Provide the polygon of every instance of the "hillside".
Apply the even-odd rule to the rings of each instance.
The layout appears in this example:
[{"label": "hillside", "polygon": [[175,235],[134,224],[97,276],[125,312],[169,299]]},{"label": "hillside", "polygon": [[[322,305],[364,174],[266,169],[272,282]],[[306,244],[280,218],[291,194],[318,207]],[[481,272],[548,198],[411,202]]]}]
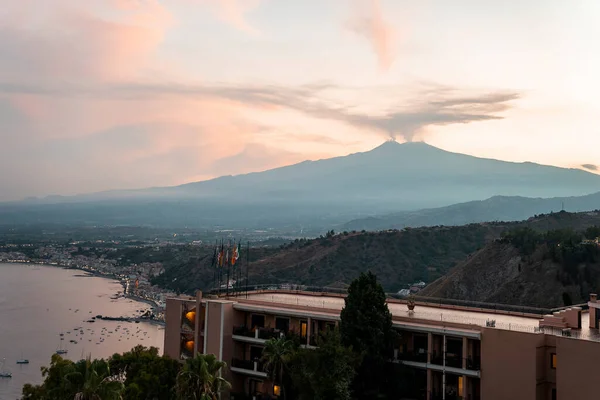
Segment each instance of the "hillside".
[{"label": "hillside", "polygon": [[[379,276],[386,291],[394,292],[417,280],[431,282],[447,273],[458,263],[511,229],[525,226],[540,232],[560,228],[584,229],[594,225],[600,225],[600,213],[569,213],[564,212],[539,216],[526,221],[510,223],[485,223],[451,227],[431,227],[375,232],[345,232],[310,240],[300,239],[278,248],[251,247],[249,274],[251,283],[293,283],[320,286],[347,284],[361,272],[370,269]],[[206,250],[204,254],[191,263],[170,267],[157,279],[156,283],[175,290],[192,293],[199,288],[207,289],[211,284],[214,270],[209,267],[211,258],[210,250]]]},{"label": "hillside", "polygon": [[600,287],[600,243],[585,243],[583,240],[600,237],[600,228],[592,229],[580,232],[567,229],[549,231],[543,234],[525,229],[512,231],[502,239],[493,241],[458,265],[447,274],[426,287],[420,294],[424,296],[553,308],[587,301],[590,292],[597,292]]},{"label": "hillside", "polygon": [[[279,248],[251,247],[249,274],[251,283],[293,283],[318,286],[328,286],[351,282],[361,271],[372,270],[380,276],[385,277],[384,286],[387,290],[394,290],[418,279],[430,281],[444,274],[456,263],[498,235],[503,229],[501,225],[475,225],[462,227],[446,227],[415,229],[400,231],[393,231],[338,234],[310,240],[300,239]],[[166,270],[164,274],[157,279],[155,283],[184,292],[192,292],[199,288],[206,288],[212,284],[213,270],[208,267],[211,261],[211,255],[207,252],[204,257],[199,259],[196,265],[181,265]],[[245,272],[245,263],[241,264]]]},{"label": "hillside", "polygon": [[374,216],[354,220],[342,225],[340,229],[349,230],[368,230],[401,229],[405,227],[420,226],[451,225],[462,225],[490,221],[518,221],[526,219],[533,215],[559,211],[563,209],[569,212],[579,212],[585,210],[592,210],[600,208],[600,192],[588,195],[573,197],[539,198],[531,198],[515,196],[497,196],[481,201],[473,201],[444,207],[414,211],[401,212],[379,216]]},{"label": "hillside", "polygon": [[[583,170],[561,168],[530,163],[517,163],[481,158],[450,152],[422,143],[405,143],[387,142],[373,150],[340,157],[305,162],[261,172],[230,176],[173,187],[117,191],[66,197],[54,197],[0,205],[0,221],[6,224],[49,223],[98,225],[133,225],[208,228],[214,227],[264,229],[279,228],[300,236],[313,234],[364,216],[447,206],[453,204],[486,199],[496,195],[534,197],[581,196],[600,191],[600,176]],[[434,215],[425,225],[441,224]],[[421,221],[414,221],[413,226],[424,225]],[[543,212],[559,208],[554,206]]]}]

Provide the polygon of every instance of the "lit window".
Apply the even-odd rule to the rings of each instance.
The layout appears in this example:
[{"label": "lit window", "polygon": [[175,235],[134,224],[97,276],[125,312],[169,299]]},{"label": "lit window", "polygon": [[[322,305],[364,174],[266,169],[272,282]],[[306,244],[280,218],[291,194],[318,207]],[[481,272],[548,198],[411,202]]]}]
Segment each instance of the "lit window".
[{"label": "lit window", "polygon": [[551,367],[552,369],[556,369],[557,364],[557,360],[556,353],[551,353]]},{"label": "lit window", "polygon": [[274,385],[273,390],[273,394],[276,396],[280,396],[281,391],[281,387],[278,385]]}]

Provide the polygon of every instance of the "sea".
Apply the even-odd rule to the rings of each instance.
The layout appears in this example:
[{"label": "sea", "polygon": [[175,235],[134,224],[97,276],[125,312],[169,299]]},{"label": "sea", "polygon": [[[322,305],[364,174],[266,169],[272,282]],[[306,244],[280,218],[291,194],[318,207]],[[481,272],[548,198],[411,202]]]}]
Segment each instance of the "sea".
[{"label": "sea", "polygon": [[[22,388],[25,383],[39,384],[42,380],[40,368],[49,365],[51,356],[60,348],[69,351],[63,357],[76,361],[89,356],[93,358],[106,358],[113,354],[127,351],[139,344],[159,348],[162,355],[164,327],[154,323],[144,322],[139,323],[97,320],[93,323],[85,322],[98,315],[117,317],[133,317],[148,309],[151,305],[122,297],[115,298],[117,293],[124,291],[119,281],[89,275],[81,271],[56,267],[27,264],[0,264],[0,371],[12,372],[12,378],[0,378],[0,400],[11,400],[20,398]],[[15,362],[20,358],[29,359],[29,364],[19,365]]]}]

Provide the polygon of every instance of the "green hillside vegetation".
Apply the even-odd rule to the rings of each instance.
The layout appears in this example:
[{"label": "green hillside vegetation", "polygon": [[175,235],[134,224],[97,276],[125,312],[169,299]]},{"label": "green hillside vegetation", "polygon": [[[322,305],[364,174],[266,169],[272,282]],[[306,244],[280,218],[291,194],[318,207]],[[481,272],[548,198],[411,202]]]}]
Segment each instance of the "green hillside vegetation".
[{"label": "green hillside vegetation", "polygon": [[521,254],[528,263],[534,263],[534,255],[545,260],[550,260],[558,266],[557,279],[563,286],[576,285],[580,286],[583,292],[578,297],[582,299],[586,297],[590,290],[598,290],[600,281],[600,245],[598,241],[600,237],[600,226],[593,226],[583,231],[577,231],[570,229],[553,230],[543,233],[537,232],[527,228],[523,228],[511,231],[503,236],[502,241],[512,244]]},{"label": "green hillside vegetation", "polygon": [[[389,292],[396,291],[415,281],[431,282],[445,274],[470,255],[496,239],[500,239],[505,233],[518,228],[528,228],[533,232],[542,233],[549,230],[562,229],[584,230],[595,225],[600,225],[600,212],[574,213],[562,212],[535,216],[526,221],[506,223],[501,222],[472,224],[463,226],[411,228],[378,232],[348,232],[336,233],[332,231],[316,239],[299,239],[276,248],[268,247],[251,247],[250,253],[249,278],[251,284],[277,284],[290,283],[314,286],[344,286],[369,269],[382,278],[384,289]],[[212,285],[215,270],[210,267],[212,256],[212,248],[204,248],[182,263],[175,263],[165,267],[165,272],[154,280],[155,283],[179,292],[192,294],[197,289],[209,289]],[[246,248],[242,250],[241,267],[245,273],[246,265]]]},{"label": "green hillside vegetation", "polygon": [[552,308],[586,302],[590,293],[600,290],[600,246],[597,241],[600,236],[600,226],[592,226],[582,230],[567,228],[550,230],[545,232],[537,231],[528,227],[521,227],[505,232],[500,239],[493,242],[461,263],[445,276],[432,283],[422,292],[424,296]]}]

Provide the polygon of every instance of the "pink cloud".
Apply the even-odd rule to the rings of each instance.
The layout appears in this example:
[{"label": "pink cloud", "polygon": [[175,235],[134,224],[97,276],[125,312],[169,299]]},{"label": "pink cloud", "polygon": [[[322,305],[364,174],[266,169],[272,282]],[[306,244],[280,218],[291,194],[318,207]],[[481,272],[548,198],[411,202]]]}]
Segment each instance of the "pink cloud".
[{"label": "pink cloud", "polygon": [[264,0],[186,0],[189,2],[197,2],[206,5],[212,9],[220,20],[236,29],[248,33],[255,34],[259,33],[258,29],[250,24],[247,18],[247,14],[258,7]]},{"label": "pink cloud", "polygon": [[253,172],[262,171],[281,166],[296,163],[306,159],[306,155],[283,150],[266,145],[257,143],[248,143],[238,152],[229,156],[218,159],[211,166],[210,170],[215,176],[226,175],[234,175],[243,172]]},{"label": "pink cloud", "polygon": [[102,81],[121,80],[138,76],[147,65],[154,51],[160,44],[166,31],[173,21],[169,12],[155,0],[135,1],[122,0],[109,2],[90,2],[83,7],[82,2],[73,0],[59,0],[53,3],[53,7],[38,6],[38,2],[27,0],[16,2],[0,0],[0,7],[13,2],[0,17],[0,52],[3,56],[3,61],[0,65],[0,80],[16,82],[25,80],[29,83],[51,82],[57,84],[82,80],[89,83],[90,79]]},{"label": "pink cloud", "polygon": [[390,24],[384,19],[379,0],[366,0],[363,2],[364,10],[360,11],[360,16],[352,19],[346,24],[347,28],[352,31],[368,40],[377,56],[380,69],[385,71],[389,69],[393,63],[395,57],[393,48],[394,44],[394,30]]}]

